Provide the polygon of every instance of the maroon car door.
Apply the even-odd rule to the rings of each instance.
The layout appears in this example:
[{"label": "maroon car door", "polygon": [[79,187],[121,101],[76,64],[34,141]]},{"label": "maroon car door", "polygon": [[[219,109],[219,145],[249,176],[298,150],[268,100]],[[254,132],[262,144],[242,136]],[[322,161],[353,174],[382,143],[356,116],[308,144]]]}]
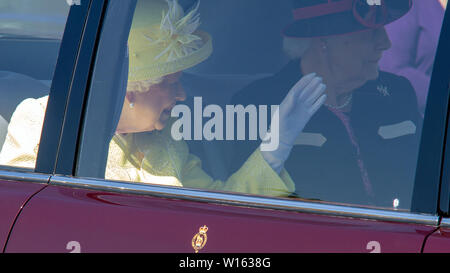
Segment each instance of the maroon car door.
[{"label": "maroon car door", "polygon": [[[5,252],[180,252],[193,253],[197,250],[202,253],[251,252],[259,253],[268,252],[361,252],[365,253],[394,252],[420,252],[425,237],[433,231],[437,222],[437,217],[406,213],[335,206],[246,196],[223,194],[163,187],[57,177],[51,185],[32,198],[16,223]],[[202,227],[206,228],[207,241],[196,249],[194,237],[199,235]]]},{"label": "maroon car door", "polygon": [[424,245],[423,253],[448,253],[450,250],[450,234],[449,223],[448,218],[446,218],[441,221],[439,229],[436,230],[432,235],[428,237]]},{"label": "maroon car door", "polygon": [[[0,207],[1,211],[0,218],[0,246],[4,249],[10,232],[16,219],[20,212],[27,202],[33,195],[46,186],[49,178],[43,175],[40,178],[39,175],[15,173],[10,172],[6,173],[2,172],[0,186]],[[25,177],[35,182],[23,182]]]}]

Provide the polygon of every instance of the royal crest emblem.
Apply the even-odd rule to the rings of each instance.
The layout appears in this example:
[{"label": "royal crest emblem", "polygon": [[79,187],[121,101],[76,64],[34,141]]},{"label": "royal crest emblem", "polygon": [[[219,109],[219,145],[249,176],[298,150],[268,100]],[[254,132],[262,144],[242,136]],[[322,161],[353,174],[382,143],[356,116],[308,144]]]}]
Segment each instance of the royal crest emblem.
[{"label": "royal crest emblem", "polygon": [[203,249],[206,244],[207,240],[207,234],[208,228],[205,224],[204,226],[200,227],[199,232],[193,237],[192,242],[192,246],[194,249],[196,254],[199,250]]}]

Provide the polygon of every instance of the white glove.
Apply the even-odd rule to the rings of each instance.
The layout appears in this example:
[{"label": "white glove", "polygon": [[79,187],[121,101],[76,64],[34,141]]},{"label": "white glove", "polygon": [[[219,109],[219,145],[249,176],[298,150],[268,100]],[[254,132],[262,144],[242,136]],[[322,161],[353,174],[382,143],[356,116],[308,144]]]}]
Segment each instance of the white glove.
[{"label": "white glove", "polygon": [[[268,163],[277,173],[281,172],[285,161],[288,157],[296,139],[302,131],[310,119],[325,102],[327,97],[325,93],[326,85],[322,83],[322,78],[316,76],[314,72],[303,77],[293,86],[280,105],[278,110],[273,114],[270,128],[272,137],[274,133],[272,130],[279,130],[279,145],[277,149],[270,151],[264,148],[263,143],[259,146],[263,157]],[[279,116],[278,121],[277,119],[277,113]]]}]

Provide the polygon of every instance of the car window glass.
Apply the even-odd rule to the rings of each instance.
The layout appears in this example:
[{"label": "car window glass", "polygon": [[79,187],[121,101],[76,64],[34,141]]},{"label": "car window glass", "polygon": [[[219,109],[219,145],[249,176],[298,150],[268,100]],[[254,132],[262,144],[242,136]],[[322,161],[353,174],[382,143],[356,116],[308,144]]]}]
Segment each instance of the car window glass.
[{"label": "car window glass", "polygon": [[0,165],[21,168],[34,169],[39,142],[47,101],[47,97],[51,84],[61,41],[70,6],[65,0],[3,0],[0,4],[0,69],[0,145],[1,149],[0,156]]},{"label": "car window glass", "polygon": [[[337,204],[347,204],[408,211],[410,207],[428,87],[447,1],[374,0],[308,1],[293,0],[273,1],[251,0],[247,1],[139,0],[135,1],[110,1],[101,39],[90,93],[76,175],[139,183],[241,193]],[[113,19],[127,20],[113,13],[121,4],[130,10],[131,28],[120,25]]]}]

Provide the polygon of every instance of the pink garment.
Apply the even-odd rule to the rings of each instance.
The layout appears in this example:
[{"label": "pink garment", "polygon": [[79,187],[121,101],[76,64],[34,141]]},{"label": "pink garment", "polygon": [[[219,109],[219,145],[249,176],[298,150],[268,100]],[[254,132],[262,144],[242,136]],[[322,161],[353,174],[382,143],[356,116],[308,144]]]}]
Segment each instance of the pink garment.
[{"label": "pink garment", "polygon": [[445,11],[438,0],[417,0],[413,2],[413,8],[404,16],[398,20],[386,26],[387,33],[392,43],[392,47],[383,53],[383,57],[380,61],[380,69],[398,75],[406,77],[411,83],[415,89],[418,101],[419,109],[423,113],[425,109],[431,75]]},{"label": "pink garment", "polygon": [[362,159],[360,148],[356,138],[353,131],[352,127],[350,123],[350,119],[343,111],[335,109],[328,107],[328,109],[336,115],[341,121],[345,127],[348,135],[356,151],[356,159],[361,173],[361,177],[363,181],[364,185],[364,187],[368,195],[373,198],[375,197],[371,183],[366,168]]}]

